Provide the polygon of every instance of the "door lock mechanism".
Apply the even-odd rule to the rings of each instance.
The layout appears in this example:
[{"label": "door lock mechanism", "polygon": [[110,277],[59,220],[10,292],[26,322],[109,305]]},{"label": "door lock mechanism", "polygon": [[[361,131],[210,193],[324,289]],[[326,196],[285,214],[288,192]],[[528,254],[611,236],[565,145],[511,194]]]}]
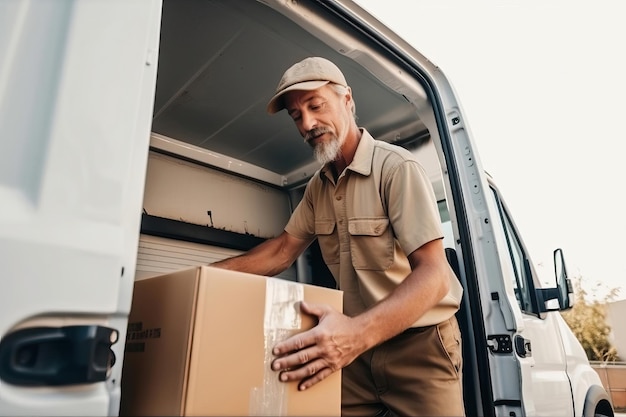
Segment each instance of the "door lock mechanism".
[{"label": "door lock mechanism", "polygon": [[531,341],[519,335],[516,335],[514,341],[515,339],[515,348],[516,352],[519,356],[523,358],[532,356]]},{"label": "door lock mechanism", "polygon": [[118,330],[96,325],[80,325],[78,326],[24,328],[8,334],[0,340],[0,380],[10,384],[27,386],[68,385],[100,382],[106,380],[115,361],[115,356],[110,347],[118,341]]}]

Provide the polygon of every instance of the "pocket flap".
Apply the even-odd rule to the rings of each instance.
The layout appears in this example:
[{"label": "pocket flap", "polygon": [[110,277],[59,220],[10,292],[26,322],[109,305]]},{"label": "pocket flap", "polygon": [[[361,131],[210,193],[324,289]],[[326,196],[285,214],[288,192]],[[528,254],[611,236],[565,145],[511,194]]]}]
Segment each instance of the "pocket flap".
[{"label": "pocket flap", "polygon": [[335,228],[335,221],[333,220],[316,220],[315,223],[315,231],[316,235],[329,235],[333,233]]},{"label": "pocket flap", "polygon": [[389,223],[389,218],[375,218],[371,219],[350,219],[348,228],[350,235],[380,236],[386,231]]}]

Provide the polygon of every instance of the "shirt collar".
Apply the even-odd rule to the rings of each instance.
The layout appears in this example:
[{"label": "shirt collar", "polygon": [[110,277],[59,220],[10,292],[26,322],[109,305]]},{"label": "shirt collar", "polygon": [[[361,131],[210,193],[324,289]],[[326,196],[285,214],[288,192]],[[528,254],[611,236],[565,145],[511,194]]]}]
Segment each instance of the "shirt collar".
[{"label": "shirt collar", "polygon": [[[370,176],[374,149],[374,139],[365,128],[360,128],[362,134],[353,159],[349,166],[346,168],[365,176]],[[331,171],[330,163],[326,163],[320,170],[320,177],[324,178],[327,172]],[[332,178],[332,174],[330,174]]]}]

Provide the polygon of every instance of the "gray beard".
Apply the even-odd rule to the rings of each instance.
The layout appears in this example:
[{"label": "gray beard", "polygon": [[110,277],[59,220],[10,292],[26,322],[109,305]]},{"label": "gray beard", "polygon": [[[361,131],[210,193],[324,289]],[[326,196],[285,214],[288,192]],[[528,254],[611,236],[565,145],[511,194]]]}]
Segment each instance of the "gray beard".
[{"label": "gray beard", "polygon": [[341,145],[340,140],[337,138],[329,142],[325,143],[324,142],[320,143],[313,148],[313,154],[316,160],[322,165],[333,161],[337,160],[340,155],[341,149]]}]

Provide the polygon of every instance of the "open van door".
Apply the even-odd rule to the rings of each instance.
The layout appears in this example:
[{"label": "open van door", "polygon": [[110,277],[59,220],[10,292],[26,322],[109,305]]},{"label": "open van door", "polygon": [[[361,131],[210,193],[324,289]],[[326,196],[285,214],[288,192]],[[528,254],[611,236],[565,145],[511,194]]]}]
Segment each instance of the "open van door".
[{"label": "open van door", "polygon": [[[490,222],[494,232],[494,240],[499,249],[499,259],[504,288],[497,296],[498,306],[505,319],[505,328],[497,337],[493,335],[489,337],[491,342],[489,348],[492,356],[504,359],[511,357],[517,364],[518,372],[509,374],[510,379],[515,373],[520,382],[520,404],[525,415],[552,416],[573,416],[572,391],[567,371],[567,358],[557,320],[563,320],[558,314],[545,314],[550,303],[544,295],[552,294],[559,299],[559,287],[551,289],[538,289],[538,279],[528,252],[503,199],[493,181],[489,177],[490,197],[488,204],[494,213]],[[497,374],[506,367],[493,367],[493,373]],[[558,302],[555,298],[553,302],[557,304],[556,310],[559,311]],[[494,378],[506,378],[505,374]]]},{"label": "open van door", "polygon": [[48,2],[9,0],[0,2],[0,231],[0,411],[0,415],[114,415],[118,414],[124,336],[132,292],[156,75],[161,1],[56,1]]}]

